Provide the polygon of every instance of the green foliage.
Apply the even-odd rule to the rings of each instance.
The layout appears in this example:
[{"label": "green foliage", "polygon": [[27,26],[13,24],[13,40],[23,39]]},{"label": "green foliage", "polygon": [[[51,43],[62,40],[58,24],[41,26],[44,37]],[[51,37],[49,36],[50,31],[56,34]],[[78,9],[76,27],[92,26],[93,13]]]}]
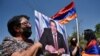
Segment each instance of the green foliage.
[{"label": "green foliage", "polygon": [[96,32],[95,34],[97,38],[100,38],[100,33]]},{"label": "green foliage", "polygon": [[98,24],[96,24],[95,29],[96,27],[95,32],[100,33],[100,23]]},{"label": "green foliage", "polygon": [[100,23],[98,24],[96,24],[95,29],[95,33],[97,38],[100,38]]}]

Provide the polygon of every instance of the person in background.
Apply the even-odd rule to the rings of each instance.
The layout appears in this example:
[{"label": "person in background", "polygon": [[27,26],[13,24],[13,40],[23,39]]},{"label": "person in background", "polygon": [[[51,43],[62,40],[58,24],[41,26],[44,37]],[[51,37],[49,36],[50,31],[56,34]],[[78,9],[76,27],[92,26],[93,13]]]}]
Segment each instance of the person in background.
[{"label": "person in background", "polygon": [[85,31],[84,29],[84,38],[87,42],[84,52],[83,51],[82,56],[100,56],[100,47],[98,45],[96,37],[94,31],[90,29],[86,29]]},{"label": "person in background", "polygon": [[38,42],[34,43],[35,42],[31,39],[28,38],[32,35],[30,34],[32,34],[31,25],[29,21],[29,17],[25,15],[17,15],[19,16],[14,16],[13,18],[9,20],[7,25],[9,33],[13,36],[11,37],[7,37],[3,40],[2,44],[2,48],[3,48],[1,52],[2,56],[36,56],[36,54],[38,50],[38,49],[42,47],[42,44]]},{"label": "person in background", "polygon": [[[50,21],[50,28],[44,28],[44,31],[40,39],[41,44],[42,42],[43,48],[41,48],[45,51],[46,51],[50,54],[54,54],[60,55],[66,53],[67,53],[67,48],[63,38],[63,35],[59,32],[57,31],[57,27],[55,21],[51,20]],[[49,56],[50,56],[50,55],[49,54]],[[52,56],[53,55],[51,55],[51,56]],[[55,55],[55,56],[56,56],[57,55]]]},{"label": "person in background", "polygon": [[70,50],[70,55],[73,56],[81,56],[81,54],[80,54],[82,50],[82,49],[77,42],[77,38],[76,37],[72,37],[70,41],[69,52]]},{"label": "person in background", "polygon": [[98,44],[100,48],[100,39],[98,39]]}]

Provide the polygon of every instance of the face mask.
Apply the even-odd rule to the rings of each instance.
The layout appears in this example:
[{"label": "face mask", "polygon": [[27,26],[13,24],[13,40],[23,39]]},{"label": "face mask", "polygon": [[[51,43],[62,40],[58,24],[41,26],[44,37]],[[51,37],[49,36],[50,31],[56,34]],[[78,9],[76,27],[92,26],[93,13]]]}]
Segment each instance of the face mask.
[{"label": "face mask", "polygon": [[72,39],[71,42],[72,45],[75,46],[76,46],[77,40],[76,39]]},{"label": "face mask", "polygon": [[24,29],[23,27],[23,31],[22,34],[27,38],[29,38],[31,35],[32,34],[31,27],[25,27]]},{"label": "face mask", "polygon": [[76,46],[76,41],[72,41],[71,44],[74,46]]}]

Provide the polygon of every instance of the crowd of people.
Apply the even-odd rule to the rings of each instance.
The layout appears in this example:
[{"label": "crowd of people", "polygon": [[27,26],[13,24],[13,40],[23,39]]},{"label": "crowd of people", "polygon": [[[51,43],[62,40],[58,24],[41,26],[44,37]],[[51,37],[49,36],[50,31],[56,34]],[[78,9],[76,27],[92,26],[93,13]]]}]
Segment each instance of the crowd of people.
[{"label": "crowd of people", "polygon": [[15,16],[9,20],[7,24],[8,30],[11,35],[11,37],[5,37],[5,38],[2,43],[2,48],[1,52],[2,56],[45,56],[43,55],[52,56],[62,56],[64,53],[65,55],[63,56],[66,56],[66,54],[70,53],[70,55],[68,56],[100,56],[100,41],[97,41],[95,34],[93,31],[94,30],[88,29],[84,30],[84,38],[87,42],[86,47],[83,49],[79,44],[77,41],[77,37],[76,36],[71,38],[70,41],[69,49],[66,47],[68,47],[65,43],[64,38],[63,40],[63,35],[59,32],[57,31],[57,27],[55,21],[51,20],[50,21],[50,28],[44,28],[44,31],[39,41],[38,42],[34,42],[33,40],[29,38],[31,36],[32,32],[32,30],[31,25],[29,21],[29,17],[25,15],[17,15],[19,16]]}]

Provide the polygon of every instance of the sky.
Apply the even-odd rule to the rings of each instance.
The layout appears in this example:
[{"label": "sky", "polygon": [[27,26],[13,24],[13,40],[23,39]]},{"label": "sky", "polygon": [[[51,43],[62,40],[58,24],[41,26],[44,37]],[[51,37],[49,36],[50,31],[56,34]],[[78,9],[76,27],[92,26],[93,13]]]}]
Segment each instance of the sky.
[{"label": "sky", "polygon": [[[3,39],[7,36],[11,36],[8,31],[7,28],[7,24],[8,20],[12,18],[14,16],[18,15],[22,15],[22,14],[26,15],[30,17],[30,21],[32,25],[32,33],[33,31],[31,38],[34,39],[35,37],[35,28],[34,24],[35,26],[35,20],[34,22],[35,17],[34,14],[34,10],[36,10],[44,14],[49,17],[53,16],[54,14],[62,8],[68,5],[71,1],[72,0],[0,0],[0,43],[1,43]],[[78,18],[77,16],[79,23],[79,30],[81,33],[86,29],[91,29],[95,30],[95,25],[99,23],[100,23],[100,0],[74,0],[75,4],[76,11],[78,15]],[[68,24],[64,25],[66,26],[66,30],[69,36],[70,35],[71,35],[73,31],[74,31],[76,27],[75,20],[70,21]]]}]

